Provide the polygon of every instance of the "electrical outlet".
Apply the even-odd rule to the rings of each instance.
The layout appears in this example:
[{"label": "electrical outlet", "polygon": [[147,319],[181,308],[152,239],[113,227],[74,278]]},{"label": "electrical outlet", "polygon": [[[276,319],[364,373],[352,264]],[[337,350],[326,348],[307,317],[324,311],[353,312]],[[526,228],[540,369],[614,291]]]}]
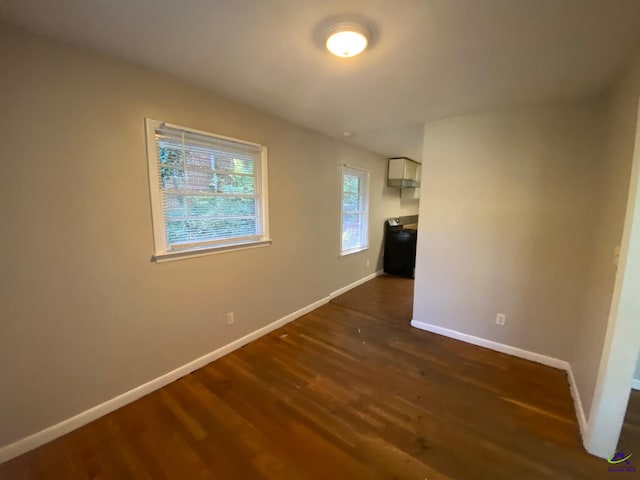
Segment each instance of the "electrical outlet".
[{"label": "electrical outlet", "polygon": [[226,322],[227,326],[233,325],[235,322],[234,316],[234,312],[228,312],[226,315]]},{"label": "electrical outlet", "polygon": [[506,318],[505,314],[497,314],[496,319],[496,324],[501,326],[505,325],[506,319]]},{"label": "electrical outlet", "polygon": [[370,261],[368,258],[366,261],[366,267],[369,267],[370,265]]}]

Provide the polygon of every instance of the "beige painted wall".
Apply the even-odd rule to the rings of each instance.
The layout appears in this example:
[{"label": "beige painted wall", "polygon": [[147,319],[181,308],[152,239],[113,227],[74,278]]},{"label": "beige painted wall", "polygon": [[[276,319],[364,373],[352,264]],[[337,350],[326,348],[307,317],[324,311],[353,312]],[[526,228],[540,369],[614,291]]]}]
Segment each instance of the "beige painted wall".
[{"label": "beige painted wall", "polygon": [[582,322],[576,331],[573,354],[570,359],[585,413],[589,418],[609,316],[609,312],[617,269],[613,262],[616,246],[620,245],[624,226],[636,128],[637,109],[640,92],[640,59],[639,57],[610,89],[605,98],[606,109],[604,116],[605,126],[604,155],[599,177],[597,209],[593,211],[597,227],[593,233],[594,240],[585,299]]},{"label": "beige painted wall", "polygon": [[[425,126],[422,197],[420,210],[421,232],[418,242],[414,319],[423,322],[566,360],[579,324],[593,228],[594,192],[598,177],[602,140],[602,103],[593,99],[561,105],[532,107],[471,115],[430,123]],[[506,313],[507,323],[503,328],[495,324],[496,313]]]},{"label": "beige painted wall", "polygon": [[[385,188],[386,160],[160,74],[0,26],[0,115],[2,178],[0,193],[3,228],[0,237],[0,306],[0,376],[3,386],[0,396],[0,446],[6,445],[144,383],[305,306],[379,269],[384,218],[417,213],[417,201],[400,204],[398,189]],[[258,142],[269,147],[270,226],[274,244],[270,247],[159,264],[151,264],[152,234],[147,178],[143,118],[147,117]],[[371,169],[371,250],[338,259],[340,162]],[[224,313],[234,310],[237,323],[231,328],[225,326]]]}]

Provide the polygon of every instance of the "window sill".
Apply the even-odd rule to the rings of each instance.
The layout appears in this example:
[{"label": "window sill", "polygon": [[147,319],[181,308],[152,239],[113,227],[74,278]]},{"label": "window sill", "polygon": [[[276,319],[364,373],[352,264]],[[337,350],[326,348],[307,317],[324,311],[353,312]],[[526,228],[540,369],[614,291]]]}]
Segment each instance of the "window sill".
[{"label": "window sill", "polygon": [[151,261],[157,263],[161,263],[208,255],[224,253],[235,251],[266,247],[271,245],[272,239],[239,243],[233,244],[228,244],[221,246],[211,246],[180,251],[169,252],[152,256]]},{"label": "window sill", "polygon": [[344,251],[340,252],[340,257],[344,257],[349,255],[365,251],[369,249],[369,246],[364,246],[366,247],[362,247],[354,249]]}]

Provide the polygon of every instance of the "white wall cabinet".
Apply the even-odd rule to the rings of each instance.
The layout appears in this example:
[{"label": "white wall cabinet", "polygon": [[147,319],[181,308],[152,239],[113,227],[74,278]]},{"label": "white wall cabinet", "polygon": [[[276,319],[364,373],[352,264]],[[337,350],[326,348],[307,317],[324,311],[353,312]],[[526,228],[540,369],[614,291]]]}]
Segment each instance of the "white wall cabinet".
[{"label": "white wall cabinet", "polygon": [[412,188],[416,188],[420,186],[421,172],[421,164],[406,157],[389,158],[388,179],[387,183],[389,187]]}]

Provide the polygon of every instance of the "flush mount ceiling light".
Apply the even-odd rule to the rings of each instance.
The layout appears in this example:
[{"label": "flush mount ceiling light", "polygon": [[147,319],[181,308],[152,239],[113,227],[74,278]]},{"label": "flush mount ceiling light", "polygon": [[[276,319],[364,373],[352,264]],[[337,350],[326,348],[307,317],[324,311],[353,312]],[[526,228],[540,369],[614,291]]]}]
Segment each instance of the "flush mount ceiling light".
[{"label": "flush mount ceiling light", "polygon": [[352,57],[360,53],[365,50],[369,42],[370,33],[366,27],[356,23],[341,23],[334,26],[330,31],[326,40],[326,47],[334,55],[345,58]]}]

